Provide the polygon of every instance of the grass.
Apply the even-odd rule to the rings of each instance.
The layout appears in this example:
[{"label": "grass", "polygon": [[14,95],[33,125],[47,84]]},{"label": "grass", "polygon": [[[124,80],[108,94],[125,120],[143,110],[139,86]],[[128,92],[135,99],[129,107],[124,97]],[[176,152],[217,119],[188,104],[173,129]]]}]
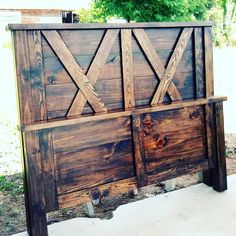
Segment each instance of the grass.
[{"label": "grass", "polygon": [[0,191],[5,191],[10,193],[12,197],[16,197],[18,195],[23,193],[24,192],[22,176],[21,174],[14,174],[16,175],[8,176],[0,176]]}]

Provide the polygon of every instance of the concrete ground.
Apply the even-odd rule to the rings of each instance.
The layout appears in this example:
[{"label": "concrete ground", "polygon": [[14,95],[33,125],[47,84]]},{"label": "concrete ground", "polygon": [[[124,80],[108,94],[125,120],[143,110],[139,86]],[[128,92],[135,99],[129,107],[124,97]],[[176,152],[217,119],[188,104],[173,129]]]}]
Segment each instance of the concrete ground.
[{"label": "concrete ground", "polygon": [[[232,175],[228,177],[228,190],[222,193],[215,192],[213,189],[203,184],[200,184],[179,190],[160,195],[121,206],[115,211],[112,219],[106,220],[83,218],[77,218],[54,224],[48,227],[50,236],[139,236],[226,236],[236,236],[236,175]],[[14,236],[26,236],[28,233],[21,233]]]}]

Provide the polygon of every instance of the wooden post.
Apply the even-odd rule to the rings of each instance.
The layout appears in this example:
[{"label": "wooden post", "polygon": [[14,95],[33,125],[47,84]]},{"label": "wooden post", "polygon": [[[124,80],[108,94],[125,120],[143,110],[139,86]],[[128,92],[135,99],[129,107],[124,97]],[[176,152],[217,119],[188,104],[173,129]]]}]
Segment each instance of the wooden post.
[{"label": "wooden post", "polygon": [[34,131],[25,134],[24,139],[26,145],[25,149],[26,153],[26,186],[27,190],[26,192],[27,196],[26,199],[27,203],[26,203],[27,221],[28,232],[30,236],[48,236],[46,213],[45,208],[44,187],[41,168],[42,168],[41,163],[41,159],[39,146],[38,131]]},{"label": "wooden post", "polygon": [[224,103],[220,102],[215,104],[215,109],[216,129],[216,165],[214,169],[212,169],[212,181],[213,189],[219,192],[225,191],[227,188],[227,177],[226,168],[225,149],[224,128],[223,108],[223,104]]}]

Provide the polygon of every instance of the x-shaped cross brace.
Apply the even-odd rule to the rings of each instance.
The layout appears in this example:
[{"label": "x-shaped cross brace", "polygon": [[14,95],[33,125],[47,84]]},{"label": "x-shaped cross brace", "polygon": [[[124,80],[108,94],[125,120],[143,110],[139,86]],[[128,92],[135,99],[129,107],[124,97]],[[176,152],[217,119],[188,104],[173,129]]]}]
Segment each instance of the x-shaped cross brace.
[{"label": "x-shaped cross brace", "polygon": [[86,75],[85,75],[72,54],[56,30],[53,31],[42,31],[42,33],[70,75],[80,90],[78,92],[67,114],[67,117],[71,117],[76,115],[80,115],[87,101],[89,102],[93,110],[98,113],[104,112],[108,111],[106,106],[97,93],[94,86],[104,65],[116,38],[120,30],[108,30],[103,38],[99,48]]},{"label": "x-shaped cross brace", "polygon": [[194,28],[184,28],[178,40],[177,44],[171,57],[166,68],[163,66],[161,61],[147,35],[143,29],[133,29],[134,34],[137,40],[149,61],[153,68],[160,81],[160,83],[155,93],[151,102],[151,105],[154,106],[158,104],[163,102],[166,93],[167,91],[170,97],[173,101],[182,100],[178,90],[172,81],[177,67],[181,59],[188,42]]}]

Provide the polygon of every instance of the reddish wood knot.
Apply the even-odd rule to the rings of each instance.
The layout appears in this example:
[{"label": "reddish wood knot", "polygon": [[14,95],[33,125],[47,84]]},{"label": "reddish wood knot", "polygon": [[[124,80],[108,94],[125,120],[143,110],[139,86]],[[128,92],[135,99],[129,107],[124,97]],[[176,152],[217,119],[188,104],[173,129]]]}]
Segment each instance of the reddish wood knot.
[{"label": "reddish wood knot", "polygon": [[152,132],[153,122],[152,118],[150,114],[146,114],[146,115],[143,121],[143,132],[146,134],[144,135],[148,135]]}]

